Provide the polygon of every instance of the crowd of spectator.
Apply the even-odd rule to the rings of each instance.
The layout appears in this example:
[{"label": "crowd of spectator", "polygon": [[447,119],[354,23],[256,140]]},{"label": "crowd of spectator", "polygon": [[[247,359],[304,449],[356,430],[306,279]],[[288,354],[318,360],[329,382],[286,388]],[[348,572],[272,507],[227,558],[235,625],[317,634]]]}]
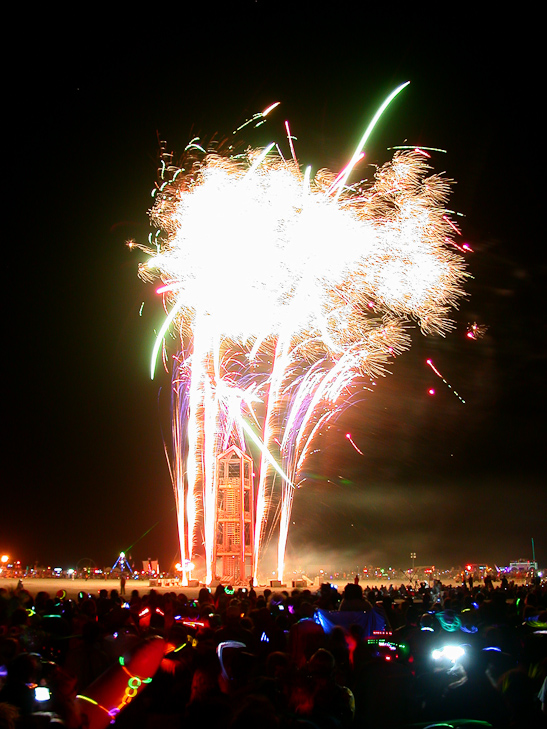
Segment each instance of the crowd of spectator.
[{"label": "crowd of spectator", "polygon": [[[73,729],[88,726],[85,709],[76,697],[85,696],[90,686],[150,636],[162,636],[166,651],[152,680],[112,718],[116,727],[181,729],[186,726],[234,729],[257,726],[263,729],[328,729],[401,727],[430,722],[463,719],[487,722],[495,728],[540,727],[545,720],[545,679],[547,672],[547,584],[445,585],[362,588],[356,580],[341,591],[326,583],[318,589],[264,590],[222,587],[200,589],[197,601],[180,592],[134,591],[126,596],[105,589],[70,600],[61,592],[32,594],[21,584],[13,590],[0,589],[0,727],[18,728],[60,725]],[[37,702],[34,688],[43,685],[50,689],[49,701]],[[443,646],[464,647],[458,658],[442,653]],[[436,648],[440,659],[431,658]]]}]

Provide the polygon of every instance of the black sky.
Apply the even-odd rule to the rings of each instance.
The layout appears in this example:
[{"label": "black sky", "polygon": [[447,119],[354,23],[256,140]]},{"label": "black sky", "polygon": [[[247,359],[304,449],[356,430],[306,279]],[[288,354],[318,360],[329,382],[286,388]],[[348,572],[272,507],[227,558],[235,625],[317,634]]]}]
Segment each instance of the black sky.
[{"label": "black sky", "polygon": [[[135,560],[158,556],[165,567],[177,557],[174,503],[163,451],[161,423],[166,424],[168,378],[148,379],[149,352],[162,312],[151,289],[137,279],[138,256],[124,246],[130,237],[145,243],[149,230],[147,212],[156,174],[159,135],[178,154],[192,136],[227,135],[247,118],[277,99],[283,103],[281,115],[247,141],[257,145],[283,136],[282,120],[290,119],[301,163],[339,169],[349,157],[378,104],[398,83],[411,81],[371,141],[367,161],[380,164],[390,158],[390,146],[408,143],[447,149],[433,158],[434,168],[457,180],[450,206],[464,213],[463,234],[471,246],[469,296],[455,316],[458,327],[446,340],[413,333],[414,348],[392,364],[392,375],[355,395],[355,403],[324,437],[325,449],[307,465],[307,480],[297,492],[287,555],[310,564],[341,554],[350,562],[407,565],[410,551],[417,551],[420,564],[456,565],[469,560],[501,563],[530,554],[533,536],[539,561],[547,562],[546,495],[544,483],[545,329],[543,303],[545,264],[541,191],[542,140],[538,37],[529,18],[461,17],[443,21],[413,13],[365,12],[359,3],[338,3],[320,17],[315,4],[241,2],[220,13],[171,14],[159,9],[135,20],[96,17],[72,23],[50,14],[26,22],[10,53],[4,240],[8,255],[5,313],[5,461],[0,522],[0,548],[30,564],[36,561],[69,566],[86,557],[101,565],[113,564],[118,551],[132,546]],[[429,356],[466,402],[464,406],[424,363]],[[474,320],[489,327],[484,338],[474,343],[465,338],[466,326]],[[343,435],[349,430],[364,456],[358,456]]]}]

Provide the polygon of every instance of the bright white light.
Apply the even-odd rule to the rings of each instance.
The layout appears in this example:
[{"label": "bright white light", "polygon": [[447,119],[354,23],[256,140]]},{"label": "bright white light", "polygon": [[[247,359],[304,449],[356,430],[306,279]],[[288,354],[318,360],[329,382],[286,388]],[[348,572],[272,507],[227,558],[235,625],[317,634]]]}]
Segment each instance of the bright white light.
[{"label": "bright white light", "polygon": [[42,702],[50,700],[50,691],[48,687],[42,686],[37,686],[35,690],[35,697],[36,701]]},{"label": "bright white light", "polygon": [[449,645],[442,648],[441,650],[437,649],[432,652],[432,656],[434,660],[440,660],[444,658],[449,660],[454,663],[465,654],[465,652],[462,646],[455,646]]}]

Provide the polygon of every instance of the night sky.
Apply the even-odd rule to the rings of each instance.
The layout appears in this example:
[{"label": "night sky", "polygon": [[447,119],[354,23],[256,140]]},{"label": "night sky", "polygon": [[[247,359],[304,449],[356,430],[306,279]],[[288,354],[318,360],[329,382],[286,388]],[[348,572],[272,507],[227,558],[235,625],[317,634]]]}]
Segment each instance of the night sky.
[{"label": "night sky", "polygon": [[[412,144],[447,149],[433,157],[433,169],[457,181],[448,207],[462,212],[463,237],[475,251],[466,258],[473,278],[455,318],[457,328],[445,339],[412,332],[413,347],[390,366],[391,375],[378,380],[373,392],[358,386],[347,411],[317,441],[322,450],[307,462],[304,482],[296,494],[287,555],[293,566],[378,564],[409,568],[411,550],[417,553],[416,563],[452,567],[468,561],[501,564],[530,555],[533,537],[539,564],[547,562],[545,465],[545,259],[539,177],[543,162],[538,40],[531,20],[479,17],[438,20],[415,13],[364,12],[359,3],[336,3],[322,16],[314,3],[239,2],[222,12],[171,14],[160,7],[132,20],[97,17],[78,22],[48,14],[22,22],[7,75],[4,247],[7,253],[5,305],[5,448],[0,515],[0,548],[24,563],[69,567],[86,558],[100,566],[113,564],[120,550],[130,548],[135,563],[152,556],[166,569],[178,558],[173,494],[165,461],[162,430],[169,426],[169,378],[148,379],[149,354],[164,313],[153,288],[136,277],[140,255],[124,245],[131,238],[145,244],[150,228],[147,214],[156,177],[159,137],[178,155],[193,136],[227,136],[245,120],[274,101],[283,102],[278,114],[244,139],[254,146],[284,140],[283,121],[289,118],[301,164],[338,170],[348,161],[366,125],[385,96],[400,83],[411,80],[371,138],[362,175],[391,158],[393,145]],[[474,321],[489,328],[481,340],[466,339],[466,327]],[[430,357],[464,403],[424,363]],[[348,431],[363,455],[359,455],[344,436]]]}]

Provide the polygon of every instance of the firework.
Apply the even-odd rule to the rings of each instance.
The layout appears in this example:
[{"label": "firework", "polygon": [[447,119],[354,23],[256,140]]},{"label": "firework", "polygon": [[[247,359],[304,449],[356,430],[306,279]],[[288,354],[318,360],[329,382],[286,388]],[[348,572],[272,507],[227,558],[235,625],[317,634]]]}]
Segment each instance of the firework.
[{"label": "firework", "polygon": [[364,455],[363,453],[358,447],[353,440],[353,439],[350,433],[346,433],[346,438],[351,444],[357,453],[361,454],[359,455]]},{"label": "firework", "polygon": [[295,486],[315,435],[343,409],[356,377],[383,375],[387,363],[409,346],[408,326],[414,321],[424,333],[446,333],[452,326],[447,314],[459,299],[466,274],[461,255],[453,248],[455,229],[444,206],[450,183],[439,175],[431,175],[427,159],[419,150],[400,151],[377,172],[372,182],[348,186],[348,179],[381,112],[404,85],[390,95],[368,127],[352,160],[342,172],[300,170],[289,128],[286,124],[291,157],[286,159],[276,145],[241,153],[212,151],[192,141],[180,166],[162,167],[163,182],[156,192],[150,218],[156,229],[139,274],[146,281],[159,277],[167,315],[153,351],[152,372],[161,350],[165,356],[164,336],[171,325],[177,330],[180,346],[173,360],[173,456],[170,467],[177,501],[182,564],[195,553],[198,530],[203,526],[208,583],[214,575],[212,560],[215,531],[215,457],[233,443],[243,451],[258,449],[259,467],[254,541],[255,555],[259,554],[271,503],[275,500],[279,517],[278,578],[282,580],[285,547]]},{"label": "firework", "polygon": [[477,322],[472,322],[474,323],[469,324],[467,330],[466,335],[468,339],[476,340],[481,338],[485,336],[487,330],[487,326],[477,324]]},{"label": "firework", "polygon": [[[431,359],[427,359],[426,363],[432,370],[453,393],[460,401],[464,405],[465,401],[446,379],[444,377],[442,374],[436,367]],[[432,387],[429,391],[429,394],[434,395],[435,391]]]}]

